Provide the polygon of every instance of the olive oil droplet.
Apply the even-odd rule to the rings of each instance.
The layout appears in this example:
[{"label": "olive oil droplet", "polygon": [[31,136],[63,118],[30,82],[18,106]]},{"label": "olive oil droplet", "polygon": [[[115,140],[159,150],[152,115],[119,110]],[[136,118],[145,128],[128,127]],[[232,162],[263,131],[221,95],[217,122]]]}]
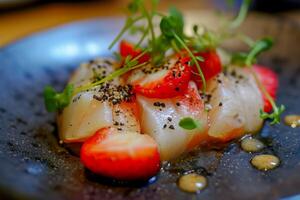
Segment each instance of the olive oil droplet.
[{"label": "olive oil droplet", "polygon": [[284,120],[285,124],[292,127],[293,128],[300,127],[300,115],[289,115],[285,116]]},{"label": "olive oil droplet", "polygon": [[178,187],[182,190],[186,192],[188,192],[195,193],[200,191],[204,189],[207,185],[207,180],[205,176],[199,175],[195,173],[189,173],[191,174],[187,174],[180,177],[178,181]]},{"label": "olive oil droplet", "polygon": [[258,155],[253,157],[251,161],[251,164],[256,168],[259,170],[266,171],[273,169],[279,166],[280,162],[279,158],[273,155],[264,154],[262,155]]},{"label": "olive oil droplet", "polygon": [[247,152],[257,152],[262,150],[265,146],[260,140],[250,137],[245,137],[247,138],[242,139],[241,144],[242,149]]}]

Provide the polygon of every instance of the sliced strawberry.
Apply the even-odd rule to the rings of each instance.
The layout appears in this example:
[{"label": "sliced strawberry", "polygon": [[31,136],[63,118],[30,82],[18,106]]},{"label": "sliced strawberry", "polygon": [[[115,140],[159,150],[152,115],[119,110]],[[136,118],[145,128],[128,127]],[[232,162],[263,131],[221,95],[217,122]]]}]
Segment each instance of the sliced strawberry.
[{"label": "sliced strawberry", "polygon": [[[258,77],[272,98],[275,100],[278,87],[278,77],[276,73],[269,68],[262,66],[258,65],[254,65],[254,70],[258,76]],[[264,103],[264,111],[267,112],[271,112],[272,110],[272,106],[271,104],[265,96],[266,95],[263,95]]]},{"label": "sliced strawberry", "polygon": [[174,58],[170,59],[168,63],[160,67],[153,67],[149,65],[143,68],[135,70],[131,75],[128,80],[129,83],[132,84],[136,93],[151,98],[159,98],[161,99],[174,97],[184,93],[188,86],[189,81],[191,76],[191,68],[187,64],[187,60]]},{"label": "sliced strawberry", "polygon": [[106,128],[100,130],[92,137],[85,141],[81,149],[81,160],[85,167],[86,167],[93,172],[98,174],[104,176],[120,180],[145,180],[157,174],[160,168],[160,158],[157,144],[150,136],[136,133],[133,132],[119,133],[114,129],[110,128]]},{"label": "sliced strawberry", "polygon": [[[135,50],[134,45],[124,40],[122,40],[120,44],[120,53],[123,58],[125,58],[130,55],[131,56],[134,58],[141,54],[142,52],[142,50],[138,48],[136,49]],[[149,61],[150,59],[150,55],[146,53],[142,57],[138,59],[139,63],[143,63]]]},{"label": "sliced strawberry", "polygon": [[[199,61],[198,62],[203,73],[204,77],[206,81],[212,78],[221,72],[222,70],[221,62],[219,57],[215,51],[211,51],[207,52],[204,52],[196,53],[195,56],[201,56],[204,60],[203,62]],[[193,65],[192,68],[192,80],[194,80],[199,88],[203,87],[202,86],[202,80],[200,76],[197,68],[196,65]]]}]

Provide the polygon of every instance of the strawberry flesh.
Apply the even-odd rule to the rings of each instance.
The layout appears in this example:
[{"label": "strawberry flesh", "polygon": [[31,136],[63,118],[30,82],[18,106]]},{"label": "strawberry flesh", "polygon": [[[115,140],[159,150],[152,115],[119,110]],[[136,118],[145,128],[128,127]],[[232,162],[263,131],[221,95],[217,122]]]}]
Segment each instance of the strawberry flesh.
[{"label": "strawberry flesh", "polygon": [[85,141],[81,149],[81,160],[85,167],[97,174],[119,180],[146,180],[157,174],[160,168],[160,158],[156,142],[150,136],[136,133],[134,132],[119,133],[111,128],[106,128],[100,130],[92,137]]},{"label": "strawberry flesh", "polygon": [[[274,100],[276,99],[276,95],[278,87],[278,77],[276,73],[269,68],[262,66],[258,65],[254,65],[254,70],[260,80],[267,91]],[[263,95],[264,105],[264,111],[267,112],[271,112],[272,110],[272,106],[269,100],[267,99],[265,95]]]}]

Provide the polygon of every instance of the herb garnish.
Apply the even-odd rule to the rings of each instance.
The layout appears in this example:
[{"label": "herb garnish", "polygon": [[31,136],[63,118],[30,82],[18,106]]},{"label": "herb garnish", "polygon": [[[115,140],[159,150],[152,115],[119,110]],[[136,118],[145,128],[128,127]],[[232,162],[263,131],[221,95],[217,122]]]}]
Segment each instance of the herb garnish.
[{"label": "herb garnish", "polygon": [[74,89],[73,85],[69,85],[71,84],[67,85],[63,92],[61,93],[56,92],[54,88],[50,86],[45,87],[44,92],[44,100],[46,108],[48,112],[53,112],[58,111],[69,105],[70,101],[71,101],[72,95]]},{"label": "herb garnish", "polygon": [[[252,68],[253,64],[256,62],[256,57],[263,52],[268,50],[273,46],[273,42],[272,38],[267,37],[259,40],[252,44],[252,45],[249,52],[247,53],[243,52],[241,53],[233,54],[231,62],[238,65]],[[260,113],[260,117],[263,119],[268,119],[272,120],[270,124],[279,124],[280,122],[280,116],[283,112],[285,109],[284,105],[277,106],[274,100],[267,91],[257,76],[255,72],[251,68],[251,71],[258,85],[262,92],[271,104],[272,106],[273,111],[272,113],[268,113],[264,112],[261,108]]]},{"label": "herb garnish", "polygon": [[[164,62],[164,59],[167,59],[167,54],[170,50],[179,54],[190,57],[190,65],[195,65],[197,69],[197,74],[202,80],[202,89],[205,94],[206,87],[206,81],[200,66],[204,58],[194,55],[198,52],[210,50],[214,50],[229,36],[222,31],[227,30],[231,31],[239,27],[246,17],[251,1],[252,0],[243,0],[240,10],[236,18],[218,33],[204,29],[200,35],[198,25],[193,25],[193,36],[187,36],[184,32],[184,22],[183,15],[174,7],[170,8],[168,15],[157,12],[158,0],[151,0],[151,7],[147,9],[144,0],[133,0],[128,6],[129,14],[124,26],[116,37],[109,46],[110,50],[123,37],[126,32],[133,34],[138,34],[141,36],[134,47],[142,49],[142,53],[135,58],[127,57],[123,60],[123,66],[105,77],[96,76],[96,80],[92,83],[82,86],[76,88],[72,85],[68,85],[62,93],[57,93],[52,87],[47,86],[44,91],[44,96],[46,108],[49,112],[58,111],[69,105],[73,96],[80,92],[88,90],[94,87],[110,81],[119,76],[126,73],[131,70],[144,66],[150,63],[153,66],[158,66]],[[256,61],[256,57],[261,53],[271,48],[273,43],[272,39],[268,38],[264,38],[255,42],[247,40],[251,47],[249,52],[236,53],[232,55],[232,63],[250,67]],[[260,117],[264,119],[271,119],[273,124],[280,122],[280,115],[285,108],[282,104],[279,108],[258,79],[255,73],[253,72],[255,78],[264,95],[268,98],[273,108],[273,113],[266,113],[260,110]],[[181,127],[190,130],[199,126],[198,122],[191,118],[187,117],[182,119],[179,124]],[[142,57],[147,51],[151,56],[149,62],[139,63],[138,59]],[[156,24],[154,18],[158,18],[160,33],[156,32],[154,28]],[[116,58],[121,62],[121,57],[119,53],[115,53]],[[147,49],[141,47],[147,40]]]},{"label": "herb garnish", "polygon": [[179,126],[184,129],[188,130],[192,130],[198,128],[202,127],[201,126],[201,125],[200,121],[194,119],[190,117],[184,117],[186,118],[182,118],[179,122]]}]

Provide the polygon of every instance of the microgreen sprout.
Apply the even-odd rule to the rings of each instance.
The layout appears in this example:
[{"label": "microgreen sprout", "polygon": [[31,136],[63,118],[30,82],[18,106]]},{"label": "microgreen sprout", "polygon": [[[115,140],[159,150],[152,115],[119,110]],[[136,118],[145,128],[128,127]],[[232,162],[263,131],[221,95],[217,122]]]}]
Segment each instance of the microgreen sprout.
[{"label": "microgreen sprout", "polygon": [[[251,42],[251,47],[249,51],[250,52],[241,52],[237,54],[233,54],[231,62],[238,65],[252,68],[253,65],[256,61],[257,56],[261,54],[263,52],[268,50],[273,46],[273,42],[272,38],[267,37],[259,40],[255,42]],[[270,95],[263,85],[260,80],[257,76],[255,72],[251,69],[253,75],[256,81],[262,92],[272,106],[273,112],[269,113],[267,113],[262,110],[260,110],[260,117],[263,119],[269,119],[271,120],[271,124],[275,124],[280,123],[280,116],[286,108],[283,105],[277,106],[274,100]]]},{"label": "microgreen sprout", "polygon": [[251,0],[243,0],[243,1],[238,14],[236,18],[233,20],[229,26],[229,28],[234,29],[240,26],[244,21],[247,15],[251,2]]},{"label": "microgreen sprout", "polygon": [[178,125],[182,128],[188,130],[193,130],[197,128],[200,128],[201,126],[201,125],[200,121],[194,119],[190,117],[184,117],[186,118],[182,118],[179,122]]},{"label": "microgreen sprout", "polygon": [[116,70],[107,76],[93,83],[88,84],[74,89],[74,94],[76,94],[80,92],[88,90],[94,87],[110,81],[117,77],[118,77],[126,73],[131,70],[139,68],[147,64],[148,64],[148,62],[140,63],[139,65],[138,60],[140,58],[148,52],[149,51],[145,50],[137,56],[138,57],[133,58],[130,56],[128,56],[125,58],[123,67],[122,67],[117,70]]},{"label": "microgreen sprout", "polygon": [[272,121],[271,122],[270,124],[274,125],[275,124],[279,124],[280,122],[280,117],[281,115],[284,111],[285,110],[285,106],[283,105],[277,106],[274,100],[269,93],[268,93],[266,89],[259,79],[256,73],[251,69],[251,71],[262,92],[270,103],[272,107],[272,112],[269,113],[265,112],[261,109],[260,112],[260,118],[264,119],[264,120],[268,119]]},{"label": "microgreen sprout", "polygon": [[71,100],[74,87],[73,85],[69,84],[69,86],[68,84],[62,93],[60,93],[56,92],[54,88],[50,86],[46,86],[44,90],[44,100],[46,108],[48,112],[53,112],[61,110],[69,104]]}]

